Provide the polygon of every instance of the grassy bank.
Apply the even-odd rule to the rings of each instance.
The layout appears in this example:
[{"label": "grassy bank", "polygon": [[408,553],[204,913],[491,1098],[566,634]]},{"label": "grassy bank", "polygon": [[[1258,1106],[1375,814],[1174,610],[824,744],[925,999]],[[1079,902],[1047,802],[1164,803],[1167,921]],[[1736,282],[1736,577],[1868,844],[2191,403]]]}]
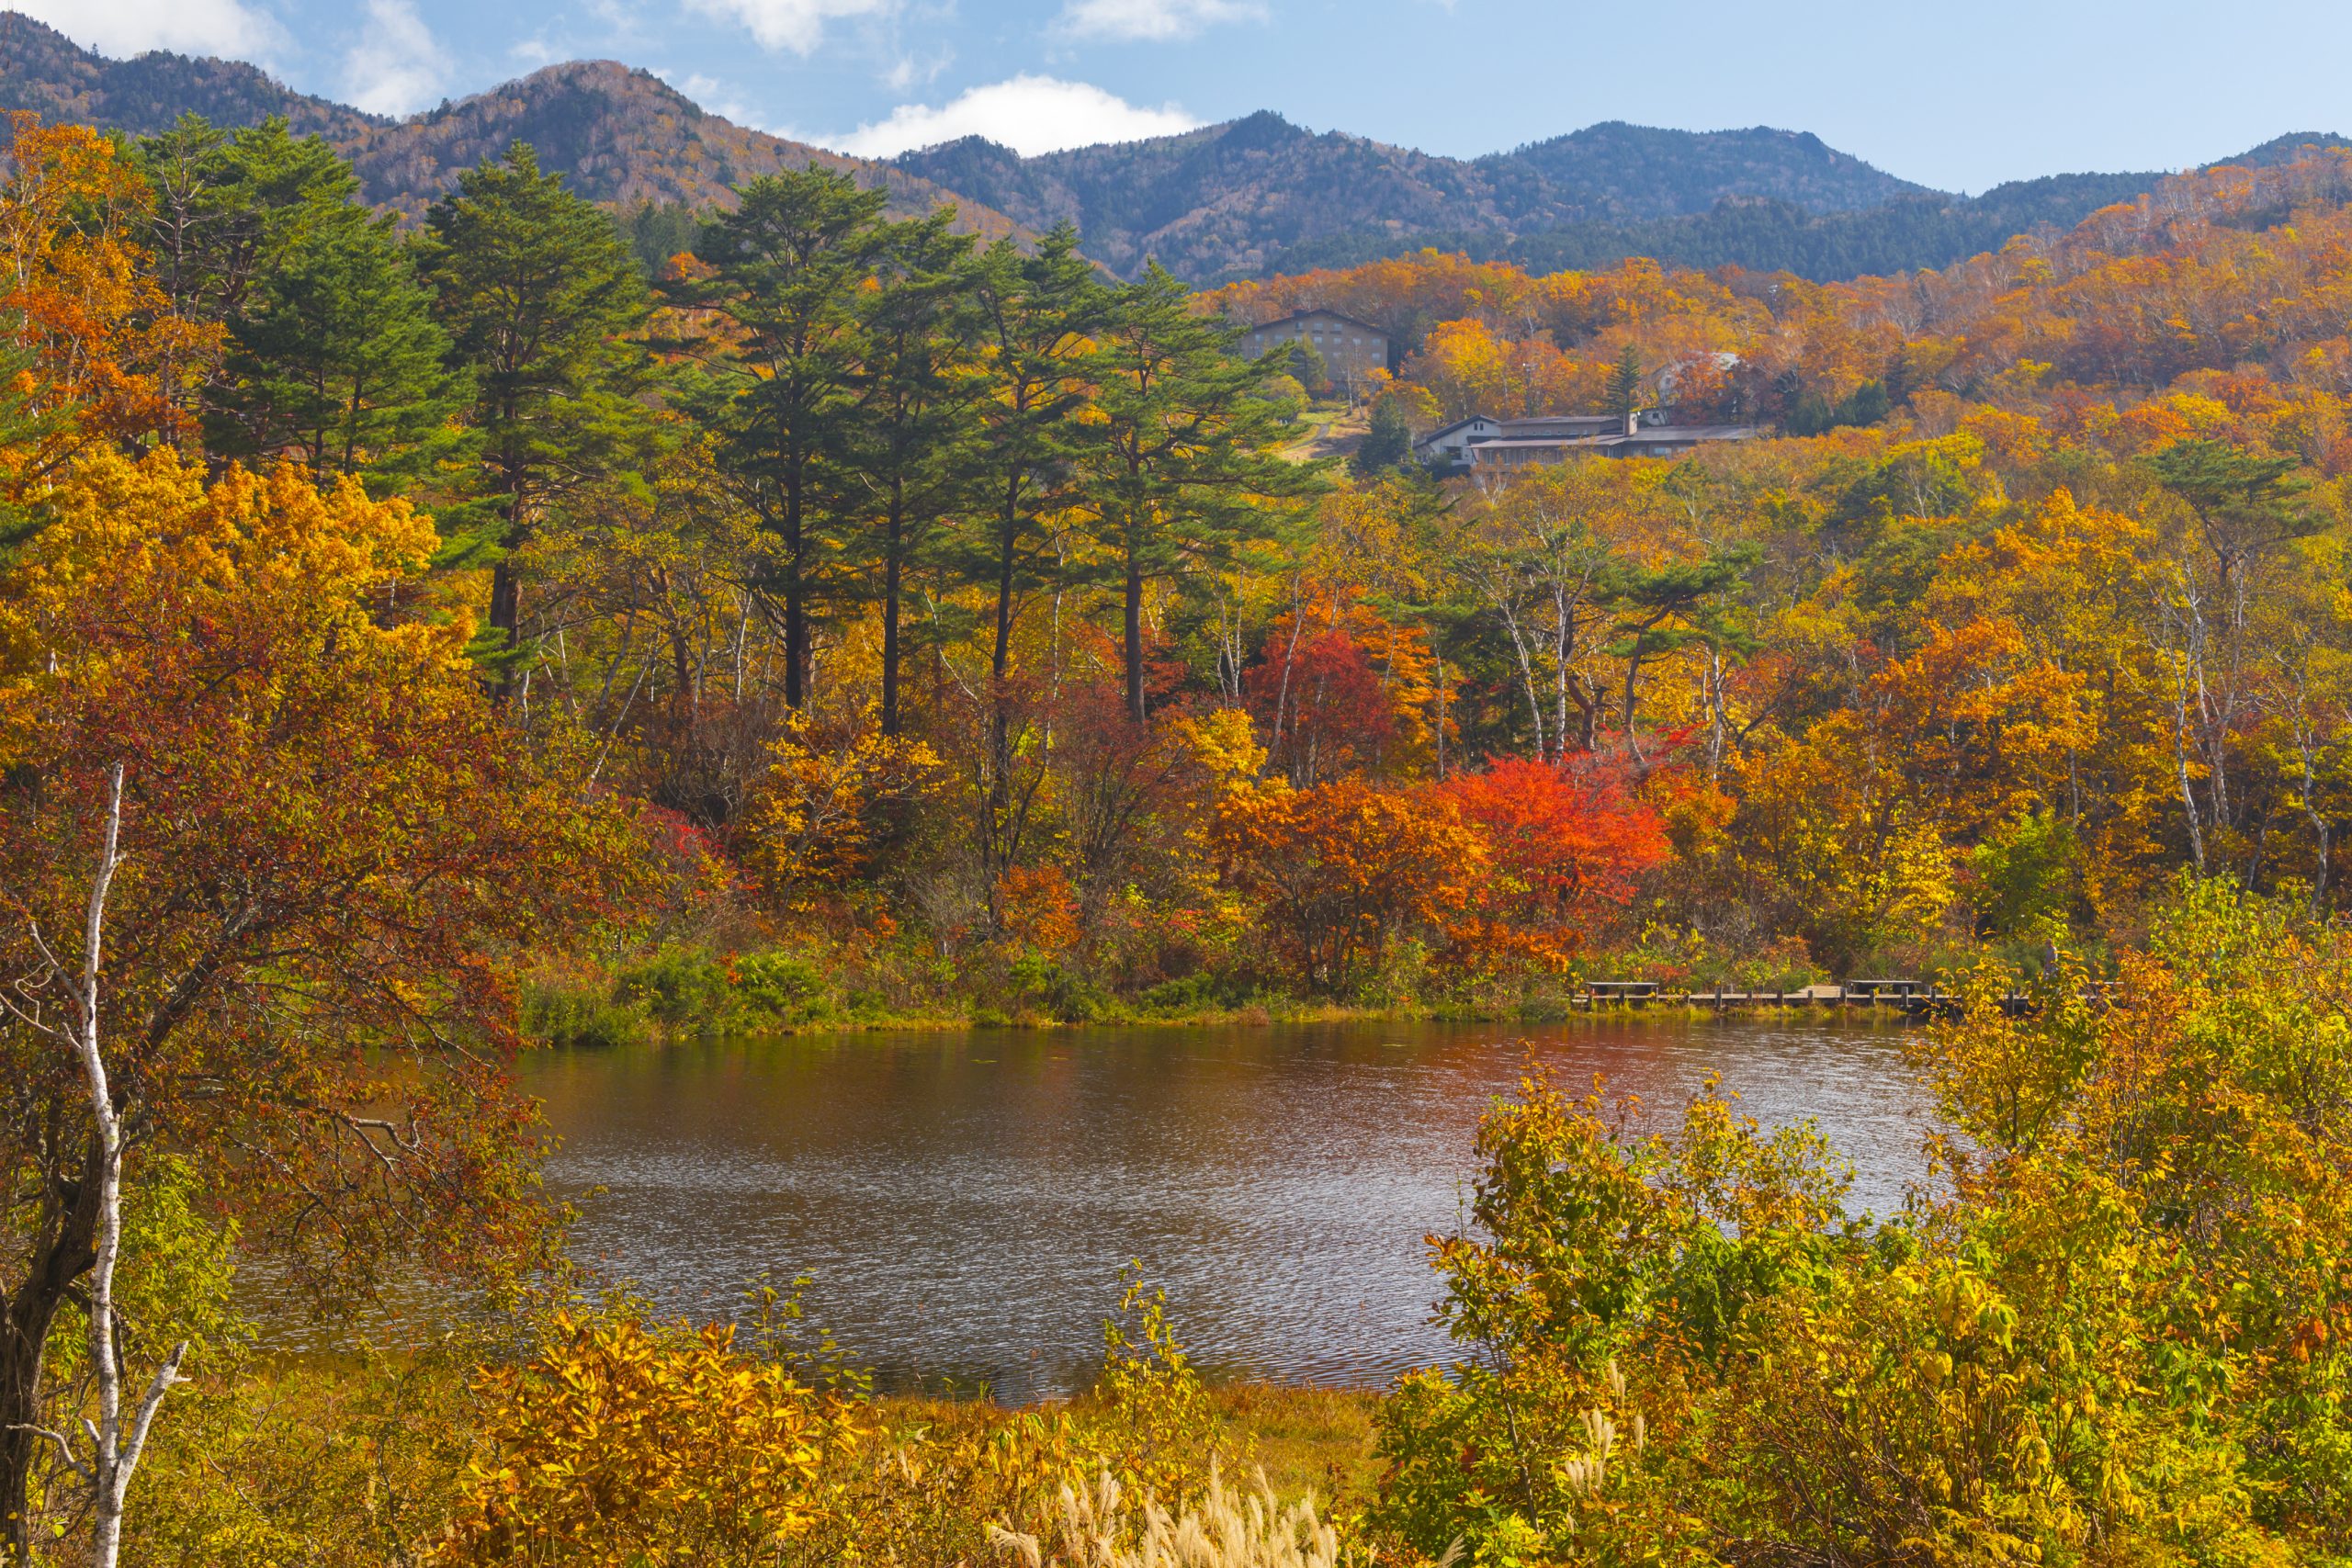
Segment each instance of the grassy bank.
[{"label": "grassy bank", "polygon": [[[1382,1465],[1373,1452],[1373,1416],[1381,1394],[1370,1389],[1336,1389],[1252,1382],[1213,1387],[1207,1392],[1215,1420],[1214,1445],[1246,1469],[1261,1468],[1276,1492],[1287,1498],[1308,1495],[1340,1506],[1370,1497]],[[893,1428],[985,1428],[1017,1414],[982,1402],[922,1395],[884,1395],[875,1401],[878,1416]],[[1068,1406],[1083,1419],[1092,1414],[1091,1400],[1081,1399]]]},{"label": "grassy bank", "polygon": [[1261,970],[1236,965],[1144,984],[1091,972],[1068,960],[1031,953],[942,955],[930,946],[903,940],[856,942],[824,941],[745,952],[675,942],[605,964],[584,960],[544,965],[527,979],[523,997],[525,1032],[534,1039],[566,1045],[610,1045],[749,1034],[1121,1025],[1222,1027],[1399,1020],[1553,1023],[1579,1011],[1576,993],[1585,979],[1640,978],[1698,990],[1794,990],[1827,976],[1780,953],[1768,962],[1692,964],[1688,955],[1639,951],[1595,955],[1583,974],[1471,977],[1440,969],[1412,942],[1339,997],[1288,990]]},{"label": "grassy bank", "polygon": [[[209,1374],[177,1392],[142,1477],[132,1525],[142,1562],[175,1568],[275,1562],[325,1568],[415,1568],[444,1561],[443,1545],[501,1461],[564,1425],[554,1411],[514,1404],[497,1368],[513,1367],[519,1346],[492,1340],[428,1343],[392,1356],[314,1355],[261,1358],[227,1375]],[[1164,1451],[1196,1466],[1214,1452],[1227,1476],[1244,1483],[1260,1469],[1283,1499],[1315,1496],[1329,1514],[1361,1514],[1376,1492],[1373,1392],[1243,1384],[1207,1390],[1159,1367],[1124,1405],[1095,1394],[1012,1410],[977,1399],[889,1394],[859,1404],[835,1434],[864,1436],[827,1449],[819,1489],[836,1530],[885,1561],[944,1565],[995,1562],[984,1527],[1001,1519],[1039,1527],[1063,1478]],[[604,1401],[654,1401],[661,1444],[693,1442],[712,1387],[660,1380],[599,1387]],[[637,1481],[663,1468],[659,1455],[628,1449],[637,1427],[623,1420],[566,1460]],[[838,1560],[820,1533],[763,1562],[808,1565]],[[629,1364],[658,1367],[692,1336],[657,1340]],[[756,1355],[724,1364],[730,1376],[757,1377]],[[717,1478],[729,1461],[715,1448],[700,1461]],[[594,1383],[600,1369],[583,1361],[572,1370]]]}]

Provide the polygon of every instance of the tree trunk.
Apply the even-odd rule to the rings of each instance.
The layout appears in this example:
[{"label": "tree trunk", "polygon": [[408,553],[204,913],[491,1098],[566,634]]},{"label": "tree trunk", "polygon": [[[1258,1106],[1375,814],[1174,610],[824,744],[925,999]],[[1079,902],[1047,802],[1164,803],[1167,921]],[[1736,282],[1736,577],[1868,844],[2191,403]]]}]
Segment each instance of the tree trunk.
[{"label": "tree trunk", "polygon": [[903,502],[896,486],[886,522],[883,598],[883,640],[881,659],[881,728],[886,737],[899,734],[900,613],[902,570]]},{"label": "tree trunk", "polygon": [[[112,1291],[122,1241],[121,1178],[127,1138],[102,1052],[100,983],[106,908],[111,881],[119,865],[124,770],[119,762],[109,770],[107,824],[87,903],[79,975],[67,972],[53,955],[40,987],[63,989],[68,1015],[55,1025],[10,1005],[18,1021],[73,1049],[81,1067],[94,1129],[79,1178],[63,1196],[67,1207],[43,1233],[51,1238],[10,1307],[0,1408],[0,1431],[10,1440],[4,1486],[13,1549],[20,1562],[30,1563],[26,1479],[37,1443],[53,1444],[63,1465],[87,1484],[91,1500],[91,1568],[117,1568],[126,1496],[159,1406],[177,1378],[187,1342],[170,1350],[142,1394],[127,1410]],[[74,1279],[87,1272],[88,1344],[96,1389],[97,1416],[80,1420],[87,1450],[77,1457],[74,1438],[63,1431],[39,1429],[41,1343]]]},{"label": "tree trunk", "polygon": [[1146,719],[1142,618],[1143,574],[1131,542],[1126,553],[1124,595],[1124,622],[1125,692],[1129,718],[1140,727]]},{"label": "tree trunk", "polygon": [[999,930],[1001,913],[998,886],[1004,865],[1002,837],[1010,801],[1011,741],[1007,703],[1018,534],[1019,479],[1009,481],[1001,523],[995,623],[989,693],[989,775],[981,835],[983,873],[987,885],[987,914],[990,931]]},{"label": "tree trunk", "polygon": [[805,576],[802,477],[796,467],[788,472],[784,484],[783,529],[786,558],[785,605],[785,700],[788,708],[797,713],[805,705],[808,647]]},{"label": "tree trunk", "polygon": [[[503,557],[493,565],[488,623],[492,631],[503,635],[499,637],[501,651],[512,651],[515,646],[519,621],[519,580],[510,560]],[[514,679],[512,662],[500,666],[492,683],[491,696],[493,704],[503,705],[512,695]]]},{"label": "tree trunk", "polygon": [[74,1284],[89,1271],[96,1259],[95,1148],[75,1182],[52,1182],[51,1193],[62,1193],[63,1210],[46,1217],[40,1233],[44,1239],[28,1259],[25,1281],[7,1302],[0,1324],[0,1520],[5,1522],[7,1562],[15,1568],[28,1568],[32,1561],[28,1483],[43,1438],[31,1429],[39,1425],[40,1383],[46,1341]]},{"label": "tree trunk", "polygon": [[[127,1413],[112,1292],[122,1239],[121,1179],[127,1136],[116,1105],[102,1050],[100,992],[105,909],[111,880],[119,865],[124,770],[119,762],[110,770],[108,814],[101,854],[93,877],[85,930],[83,968],[78,984],[69,984],[75,1007],[70,1037],[77,1048],[96,1129],[92,1166],[81,1185],[84,1195],[95,1190],[95,1243],[88,1293],[88,1340],[96,1385],[98,1418],[83,1422],[91,1451],[79,1466],[93,1492],[92,1568],[117,1568],[127,1494],[161,1403],[176,1381],[187,1341],[171,1349],[142,1394]],[[67,1439],[52,1437],[62,1450]]]}]

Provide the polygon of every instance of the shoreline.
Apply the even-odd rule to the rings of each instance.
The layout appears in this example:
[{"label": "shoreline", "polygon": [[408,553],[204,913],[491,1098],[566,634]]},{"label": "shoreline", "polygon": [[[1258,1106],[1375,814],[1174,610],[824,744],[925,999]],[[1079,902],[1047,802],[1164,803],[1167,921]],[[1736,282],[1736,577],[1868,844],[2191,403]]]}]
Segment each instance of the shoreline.
[{"label": "shoreline", "polygon": [[565,1040],[537,1034],[527,1037],[532,1048],[578,1048],[616,1044],[663,1045],[746,1038],[909,1033],[1051,1032],[1109,1029],[1163,1029],[1178,1031],[1374,1023],[1517,1023],[1546,1028],[1579,1020],[1835,1018],[1904,1025],[1917,1020],[1903,1009],[1825,998],[1771,1003],[1711,1002],[1702,994],[1690,999],[1663,998],[1641,1005],[1563,1006],[1426,1005],[1375,1008],[1337,1003],[1285,1008],[1250,1006],[1173,1014],[1121,1011],[1090,1019],[1062,1019],[1036,1013],[1008,1014],[985,1009],[977,1013],[927,1013],[769,1021],[713,1029],[685,1028],[649,1021],[639,1038],[624,1041]]}]

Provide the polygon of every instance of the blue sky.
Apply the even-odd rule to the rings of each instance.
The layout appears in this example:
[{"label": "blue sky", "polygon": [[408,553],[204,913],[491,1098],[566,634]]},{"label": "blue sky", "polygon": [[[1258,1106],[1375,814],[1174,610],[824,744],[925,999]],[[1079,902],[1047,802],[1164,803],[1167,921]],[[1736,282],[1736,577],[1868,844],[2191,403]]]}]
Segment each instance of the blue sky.
[{"label": "blue sky", "polygon": [[1461,157],[1506,148],[1607,118],[1702,130],[1764,123],[1810,131],[1901,176],[1955,190],[2061,171],[2168,168],[2211,160],[2285,131],[2352,130],[2352,5],[2291,0],[2244,10],[2212,4],[1878,0],[1558,4],[1546,0],[15,0],[16,5],[109,55],[162,48],[255,60],[296,87],[396,115],[478,91],[555,60],[603,56],[650,68],[713,110],[764,130],[873,155],[976,130],[1032,152],[1173,130],[1270,107],[1315,130],[1339,130]]}]

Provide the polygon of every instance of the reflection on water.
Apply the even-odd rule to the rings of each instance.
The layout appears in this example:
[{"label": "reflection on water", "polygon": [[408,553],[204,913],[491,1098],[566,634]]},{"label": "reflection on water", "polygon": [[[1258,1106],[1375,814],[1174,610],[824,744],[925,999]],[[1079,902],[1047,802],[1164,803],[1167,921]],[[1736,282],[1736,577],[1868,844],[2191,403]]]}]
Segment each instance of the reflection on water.
[{"label": "reflection on water", "polygon": [[667,1311],[726,1316],[749,1276],[814,1274],[809,1310],[888,1384],[985,1383],[1012,1401],[1080,1386],[1099,1357],[1100,1324],[1131,1258],[1167,1290],[1176,1327],[1213,1374],[1369,1384],[1448,1355],[1428,1315],[1437,1291],[1420,1238],[1459,1224],[1476,1117],[1535,1058],[1577,1085],[1595,1073],[1667,1113],[1715,1072],[1767,1127],[1810,1115],[1858,1169],[1853,1203],[1885,1213],[1919,1175],[1923,1108],[1891,1026],[1835,1020],[1600,1019],[1549,1026],[1397,1024],[807,1037],[537,1056],[527,1074],[562,1142],[550,1173],[559,1191],[583,1196],[574,1253],[639,1285]]}]

